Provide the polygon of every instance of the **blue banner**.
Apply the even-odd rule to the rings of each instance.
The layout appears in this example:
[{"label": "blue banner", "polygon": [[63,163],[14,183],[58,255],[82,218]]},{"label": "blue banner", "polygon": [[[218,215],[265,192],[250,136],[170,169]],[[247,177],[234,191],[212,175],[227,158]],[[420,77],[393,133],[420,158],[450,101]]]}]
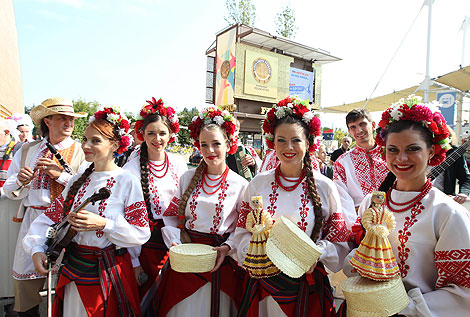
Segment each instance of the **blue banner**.
[{"label": "blue banner", "polygon": [[314,82],[314,73],[309,71],[304,70],[291,67],[290,70],[289,96],[298,96],[302,100],[309,100],[309,102],[313,102]]},{"label": "blue banner", "polygon": [[439,92],[436,94],[436,98],[440,105],[441,105],[439,108],[447,123],[447,125],[454,129],[454,118],[455,110],[456,92],[453,92],[450,91],[446,92]]}]

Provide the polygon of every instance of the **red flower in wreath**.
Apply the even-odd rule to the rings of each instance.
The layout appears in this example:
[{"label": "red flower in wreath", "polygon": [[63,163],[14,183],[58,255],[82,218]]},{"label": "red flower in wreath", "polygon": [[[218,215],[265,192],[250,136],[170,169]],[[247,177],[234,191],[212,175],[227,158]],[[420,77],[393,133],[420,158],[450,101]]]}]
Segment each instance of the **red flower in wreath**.
[{"label": "red flower in wreath", "polygon": [[134,127],[135,129],[136,135],[139,140],[144,141],[143,134],[143,121],[147,116],[155,114],[166,117],[170,124],[170,136],[169,143],[175,141],[176,136],[180,129],[178,116],[175,111],[172,107],[165,107],[163,102],[161,98],[157,101],[153,96],[151,101],[147,100],[147,105],[143,106],[139,114],[140,116],[136,122]]}]

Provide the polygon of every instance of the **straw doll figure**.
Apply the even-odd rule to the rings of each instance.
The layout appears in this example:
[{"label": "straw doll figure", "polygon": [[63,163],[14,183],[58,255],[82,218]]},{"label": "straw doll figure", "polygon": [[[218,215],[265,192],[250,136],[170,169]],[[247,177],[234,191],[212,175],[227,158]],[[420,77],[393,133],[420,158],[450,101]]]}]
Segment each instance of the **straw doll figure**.
[{"label": "straw doll figure", "polygon": [[270,214],[265,210],[263,208],[263,203],[262,196],[253,196],[251,199],[254,209],[247,215],[246,224],[246,229],[253,234],[252,235],[246,257],[244,261],[243,265],[247,270],[252,278],[264,278],[277,275],[280,271],[271,261],[266,254],[266,244],[269,233],[273,225],[273,221]]},{"label": "straw doll figure", "polygon": [[371,207],[365,211],[361,219],[361,223],[367,232],[356,252],[351,260],[351,265],[359,272],[361,276],[378,281],[383,281],[391,279],[399,273],[399,269],[388,238],[389,233],[393,231],[396,225],[394,215],[388,209],[383,206],[385,199],[385,192],[373,191],[371,202]]}]

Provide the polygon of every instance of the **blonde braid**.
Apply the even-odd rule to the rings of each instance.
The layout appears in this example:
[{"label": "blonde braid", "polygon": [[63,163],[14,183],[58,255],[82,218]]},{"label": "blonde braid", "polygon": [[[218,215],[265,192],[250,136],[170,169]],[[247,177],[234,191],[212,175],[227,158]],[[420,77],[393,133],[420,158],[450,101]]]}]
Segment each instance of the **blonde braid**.
[{"label": "blonde braid", "polygon": [[196,169],[194,174],[188,186],[182,196],[181,199],[178,210],[178,225],[181,230],[181,242],[186,243],[192,242],[186,230],[185,225],[186,222],[185,211],[188,201],[196,185],[201,178],[202,173],[207,166],[206,162],[202,159],[200,163]]},{"label": "blonde braid", "polygon": [[307,152],[304,157],[304,165],[306,177],[307,184],[308,194],[312,202],[314,209],[314,214],[315,218],[314,225],[311,236],[313,241],[316,242],[320,237],[323,221],[322,208],[321,199],[318,193],[315,180],[313,175],[311,158],[309,152]]}]

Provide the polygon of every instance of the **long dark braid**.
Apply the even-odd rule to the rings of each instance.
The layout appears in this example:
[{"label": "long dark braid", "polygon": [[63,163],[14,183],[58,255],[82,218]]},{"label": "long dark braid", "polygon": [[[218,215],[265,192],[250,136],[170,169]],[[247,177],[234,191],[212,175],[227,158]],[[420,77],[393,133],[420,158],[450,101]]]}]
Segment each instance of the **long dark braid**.
[{"label": "long dark braid", "polygon": [[314,225],[311,236],[313,241],[317,241],[320,237],[321,229],[322,229],[323,221],[322,206],[321,199],[318,193],[317,188],[312,169],[312,163],[310,155],[308,150],[304,157],[304,164],[307,186],[308,194],[312,202],[314,209],[314,214],[315,218]]},{"label": "long dark braid", "polygon": [[146,142],[142,142],[140,149],[140,165],[141,181],[141,185],[143,193],[145,203],[147,208],[148,216],[151,222],[155,222],[156,221],[153,216],[151,202],[150,200],[149,183],[148,155],[148,151]]},{"label": "long dark braid", "polygon": [[86,180],[91,174],[94,170],[94,163],[92,163],[84,172],[72,185],[69,189],[67,195],[65,199],[63,210],[63,216],[67,215],[70,211],[74,201],[76,195],[81,186],[85,183]]},{"label": "long dark braid", "polygon": [[207,165],[203,158],[200,163],[196,169],[194,174],[188,186],[182,196],[181,199],[178,210],[178,225],[181,229],[181,239],[184,244],[190,242],[190,239],[188,235],[182,233],[186,231],[184,227],[186,221],[185,216],[185,210],[189,199],[196,185],[201,178],[202,173],[207,166]]}]

